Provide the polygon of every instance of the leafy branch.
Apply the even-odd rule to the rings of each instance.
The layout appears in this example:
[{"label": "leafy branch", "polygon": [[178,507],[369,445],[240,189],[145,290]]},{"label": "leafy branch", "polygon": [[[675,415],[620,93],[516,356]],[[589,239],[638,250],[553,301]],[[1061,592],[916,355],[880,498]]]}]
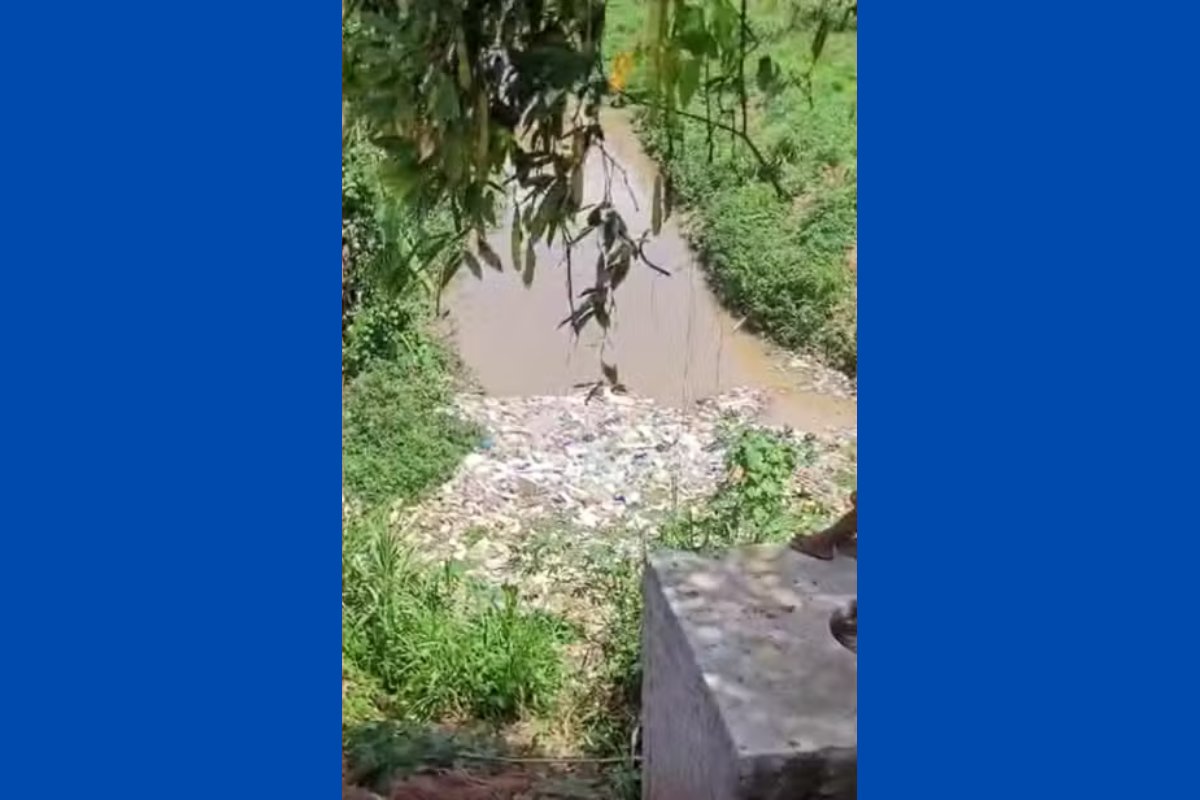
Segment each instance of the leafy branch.
[{"label": "leafy branch", "polygon": [[[498,227],[503,206],[511,205],[512,266],[529,286],[536,270],[535,246],[560,244],[565,252],[571,313],[563,323],[577,333],[591,321],[608,330],[615,307],[612,297],[635,262],[665,273],[645,257],[644,244],[670,214],[671,191],[656,182],[651,231],[634,237],[612,202],[612,173],[619,171],[629,189],[623,169],[604,148],[599,109],[614,96],[645,106],[663,119],[670,155],[678,118],[705,122],[711,152],[713,133],[720,130],[745,145],[780,198],[788,197],[776,170],[749,135],[746,59],[760,44],[749,21],[747,0],[663,0],[649,2],[649,40],[634,53],[618,54],[616,74],[605,75],[603,54],[606,2],[595,0],[345,0],[343,92],[346,116],[367,130],[373,143],[387,154],[381,172],[389,187],[421,214],[445,208],[455,223],[446,250],[463,256],[446,259],[437,284],[443,288],[463,265],[479,278],[485,268],[504,270],[503,260],[487,243],[487,234]],[[576,295],[572,247],[589,234],[597,235],[601,250],[590,283]],[[584,169],[589,153],[599,150],[606,173],[602,199],[584,207]],[[645,92],[626,92],[625,77],[638,55],[649,55],[650,82]],[[756,82],[768,95],[782,85],[779,69],[767,55],[758,58]],[[687,109],[700,90],[705,98],[703,116]],[[726,111],[723,97],[733,93],[737,106]],[[580,232],[577,220],[585,213],[587,221]]]}]

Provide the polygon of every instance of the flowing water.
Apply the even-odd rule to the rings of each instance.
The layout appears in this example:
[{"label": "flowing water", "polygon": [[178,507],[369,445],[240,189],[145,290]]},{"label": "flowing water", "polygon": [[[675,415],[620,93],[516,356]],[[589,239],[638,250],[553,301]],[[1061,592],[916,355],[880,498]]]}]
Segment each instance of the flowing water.
[{"label": "flowing water", "polygon": [[[510,239],[505,224],[488,240],[507,265],[503,274],[487,270],[480,281],[465,271],[450,287],[443,304],[449,311],[458,352],[488,394],[500,396],[552,395],[580,391],[573,386],[600,377],[599,358],[618,367],[621,381],[632,391],[670,405],[683,406],[734,387],[751,387],[767,392],[769,420],[804,430],[856,427],[856,400],[816,389],[829,374],[820,368],[802,363],[744,331],[718,304],[673,215],[644,248],[651,261],[672,273],[667,278],[636,262],[617,293],[614,323],[606,339],[591,322],[576,341],[568,327],[556,327],[570,313],[562,246],[539,248],[534,285],[525,289],[519,274],[509,269]],[[641,149],[626,115],[611,110],[604,120],[606,147],[621,169],[606,171],[601,154],[593,152],[585,168],[585,204],[601,198],[610,179],[612,200],[635,237],[650,226],[650,206],[657,166]],[[590,236],[576,246],[572,259],[576,294],[590,283],[598,250]]]}]

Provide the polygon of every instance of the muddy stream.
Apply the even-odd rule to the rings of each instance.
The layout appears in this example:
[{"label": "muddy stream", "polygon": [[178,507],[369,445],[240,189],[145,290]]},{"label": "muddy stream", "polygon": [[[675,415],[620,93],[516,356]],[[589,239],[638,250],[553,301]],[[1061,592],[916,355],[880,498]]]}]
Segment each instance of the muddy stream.
[{"label": "muddy stream", "polygon": [[[667,278],[636,262],[617,294],[617,310],[606,343],[593,323],[577,339],[558,323],[569,313],[562,246],[538,249],[534,285],[525,289],[519,274],[508,268],[509,236],[506,224],[489,241],[506,263],[505,273],[486,270],[479,281],[464,270],[444,299],[457,349],[487,394],[499,396],[561,395],[581,391],[573,385],[599,377],[599,357],[618,366],[621,380],[631,391],[667,405],[682,406],[737,386],[764,390],[770,401],[765,415],[772,422],[806,430],[856,427],[856,401],[839,388],[841,376],[777,349],[745,330],[718,304],[680,228],[679,215],[673,215],[645,248],[649,258],[673,274]],[[650,205],[657,166],[642,150],[626,114],[610,110],[604,121],[608,151],[625,171],[612,171],[612,199],[635,236],[650,227]],[[577,246],[573,257],[576,293],[588,283],[597,252],[591,236]],[[602,156],[593,152],[585,169],[585,204],[603,197],[606,179]]]}]

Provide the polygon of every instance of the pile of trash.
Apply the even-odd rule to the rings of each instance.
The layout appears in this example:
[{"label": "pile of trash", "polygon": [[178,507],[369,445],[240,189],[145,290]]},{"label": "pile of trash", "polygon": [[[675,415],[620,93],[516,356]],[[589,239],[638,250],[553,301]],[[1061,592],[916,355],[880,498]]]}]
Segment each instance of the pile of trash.
[{"label": "pile of trash", "polygon": [[[485,431],[477,450],[466,457],[453,478],[419,507],[395,512],[393,522],[423,557],[471,561],[499,578],[530,531],[548,522],[581,535],[611,535],[614,530],[637,534],[672,509],[713,493],[725,474],[725,442],[731,432],[754,422],[765,406],[766,396],[753,390],[736,390],[683,409],[663,406],[645,398],[605,393],[588,402],[581,396],[523,397],[459,396],[457,410]],[[833,479],[848,468],[847,452],[857,436],[854,430],[817,435],[794,432],[796,439],[806,438],[818,457],[798,478],[807,493],[840,505],[842,491]]]}]

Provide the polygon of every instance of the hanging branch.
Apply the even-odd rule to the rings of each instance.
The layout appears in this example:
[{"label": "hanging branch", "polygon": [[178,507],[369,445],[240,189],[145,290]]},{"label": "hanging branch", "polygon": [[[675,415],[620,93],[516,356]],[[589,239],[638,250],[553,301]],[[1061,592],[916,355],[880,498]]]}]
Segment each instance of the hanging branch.
[{"label": "hanging branch", "polygon": [[[773,165],[764,156],[748,135],[736,127],[736,118],[733,125],[727,125],[718,121],[709,120],[705,117],[680,109],[676,109],[676,113],[682,117],[709,124],[715,128],[729,133],[745,143],[761,167],[763,172],[781,200],[789,200],[790,196],[780,183]],[[656,106],[653,102],[643,98],[639,98],[626,92],[620,92],[621,96],[630,102],[652,107]]]}]

